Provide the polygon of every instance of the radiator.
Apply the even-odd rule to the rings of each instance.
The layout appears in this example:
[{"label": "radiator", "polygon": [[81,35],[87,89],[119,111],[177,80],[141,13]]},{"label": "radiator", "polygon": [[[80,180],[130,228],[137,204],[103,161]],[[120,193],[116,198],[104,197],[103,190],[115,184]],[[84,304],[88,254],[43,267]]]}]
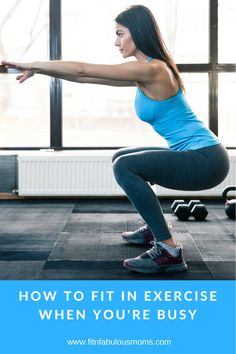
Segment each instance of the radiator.
[{"label": "radiator", "polygon": [[[112,151],[106,150],[102,151],[94,150],[95,151],[41,152],[23,153],[18,155],[18,194],[21,196],[122,196],[125,194],[115,181],[113,174],[111,159]],[[178,191],[155,186],[153,188],[157,195],[170,197],[183,196],[211,196],[216,197],[221,196],[223,189],[228,185],[234,185],[236,182],[236,152],[231,150],[230,155],[231,166],[229,174],[223,183],[212,189],[194,192]]]},{"label": "radiator", "polygon": [[110,151],[96,151],[92,152],[86,151],[81,151],[77,152],[48,152],[33,154],[22,154],[18,155],[18,194],[21,196],[116,196],[125,195],[115,180],[113,175],[111,158],[112,154]]}]

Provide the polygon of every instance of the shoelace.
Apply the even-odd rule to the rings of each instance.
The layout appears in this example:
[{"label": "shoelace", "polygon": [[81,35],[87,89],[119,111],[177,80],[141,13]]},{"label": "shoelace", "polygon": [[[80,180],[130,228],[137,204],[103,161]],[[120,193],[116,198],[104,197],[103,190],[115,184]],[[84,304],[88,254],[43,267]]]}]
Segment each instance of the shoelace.
[{"label": "shoelace", "polygon": [[156,258],[161,255],[163,249],[160,245],[153,241],[149,242],[154,245],[152,248],[147,251],[147,252],[152,259]]},{"label": "shoelace", "polygon": [[149,225],[145,225],[143,226],[139,229],[139,233],[140,232],[146,231],[151,229],[147,226]]}]

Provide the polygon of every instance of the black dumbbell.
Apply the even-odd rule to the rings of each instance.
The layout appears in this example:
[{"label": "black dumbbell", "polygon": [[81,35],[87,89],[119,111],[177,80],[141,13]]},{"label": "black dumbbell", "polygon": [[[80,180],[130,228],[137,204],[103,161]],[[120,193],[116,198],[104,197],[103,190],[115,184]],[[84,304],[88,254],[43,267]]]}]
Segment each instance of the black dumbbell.
[{"label": "black dumbbell", "polygon": [[200,200],[191,200],[188,204],[183,200],[175,200],[172,205],[171,207],[173,211],[178,218],[179,220],[184,221],[188,220],[191,215],[197,220],[200,221],[204,220],[208,214],[208,212],[204,204],[201,203]]},{"label": "black dumbbell", "polygon": [[196,220],[201,221],[205,220],[208,214],[208,212],[205,205],[201,203],[198,203],[193,206],[191,210],[191,214],[193,215]]},{"label": "black dumbbell", "polygon": [[178,217],[178,219],[183,221],[188,220],[191,214],[188,205],[184,200],[175,200],[171,206],[171,208],[176,216]]}]

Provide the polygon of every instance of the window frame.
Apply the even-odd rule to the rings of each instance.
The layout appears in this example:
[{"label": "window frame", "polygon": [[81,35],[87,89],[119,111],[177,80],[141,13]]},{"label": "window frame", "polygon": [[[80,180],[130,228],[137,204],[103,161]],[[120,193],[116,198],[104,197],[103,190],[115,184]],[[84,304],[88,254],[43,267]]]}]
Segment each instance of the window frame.
[{"label": "window frame", "polygon": [[[236,64],[232,63],[218,63],[218,0],[209,0],[209,63],[177,64],[179,71],[185,73],[208,73],[209,91],[209,128],[218,136],[218,73],[236,72]],[[50,83],[50,147],[8,147],[0,148],[0,150],[38,150],[44,148],[48,148],[56,150],[105,150],[117,149],[122,146],[98,147],[93,147],[87,146],[79,147],[64,147],[63,144],[62,89],[62,80],[54,78],[51,78]],[[62,55],[61,44],[61,0],[49,0],[49,30],[50,60],[61,60]],[[236,146],[225,146],[229,149],[236,149]]]}]

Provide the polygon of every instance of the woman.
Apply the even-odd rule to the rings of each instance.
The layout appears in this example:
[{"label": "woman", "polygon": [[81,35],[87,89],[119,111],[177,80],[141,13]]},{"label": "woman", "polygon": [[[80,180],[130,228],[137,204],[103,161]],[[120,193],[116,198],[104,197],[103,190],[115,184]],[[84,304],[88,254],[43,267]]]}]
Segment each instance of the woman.
[{"label": "woman", "polygon": [[91,83],[118,86],[138,85],[135,103],[136,112],[140,119],[151,124],[155,131],[165,138],[168,144],[169,148],[152,147],[126,148],[118,150],[113,157],[114,176],[146,223],[144,227],[133,232],[122,233],[123,238],[128,242],[142,244],[153,243],[153,247],[138,257],[125,260],[124,266],[134,271],[145,273],[163,272],[177,272],[186,270],[187,266],[182,255],[182,247],[180,243],[176,245],[166,222],[158,199],[150,187],[148,182],[172,189],[194,191],[212,188],[224,180],[229,170],[229,160],[226,150],[219,141],[217,137],[200,122],[189,106],[184,96],[184,87],[176,66],[163,41],[157,24],[150,10],[143,6],[138,5],[130,7],[116,17],[116,45],[124,58],[135,57],[135,61],[123,63],[118,65],[98,65],[79,62],[59,61],[24,63],[2,62],[6,67],[16,68],[22,72],[17,77],[20,83],[37,73],[82,83]]}]

